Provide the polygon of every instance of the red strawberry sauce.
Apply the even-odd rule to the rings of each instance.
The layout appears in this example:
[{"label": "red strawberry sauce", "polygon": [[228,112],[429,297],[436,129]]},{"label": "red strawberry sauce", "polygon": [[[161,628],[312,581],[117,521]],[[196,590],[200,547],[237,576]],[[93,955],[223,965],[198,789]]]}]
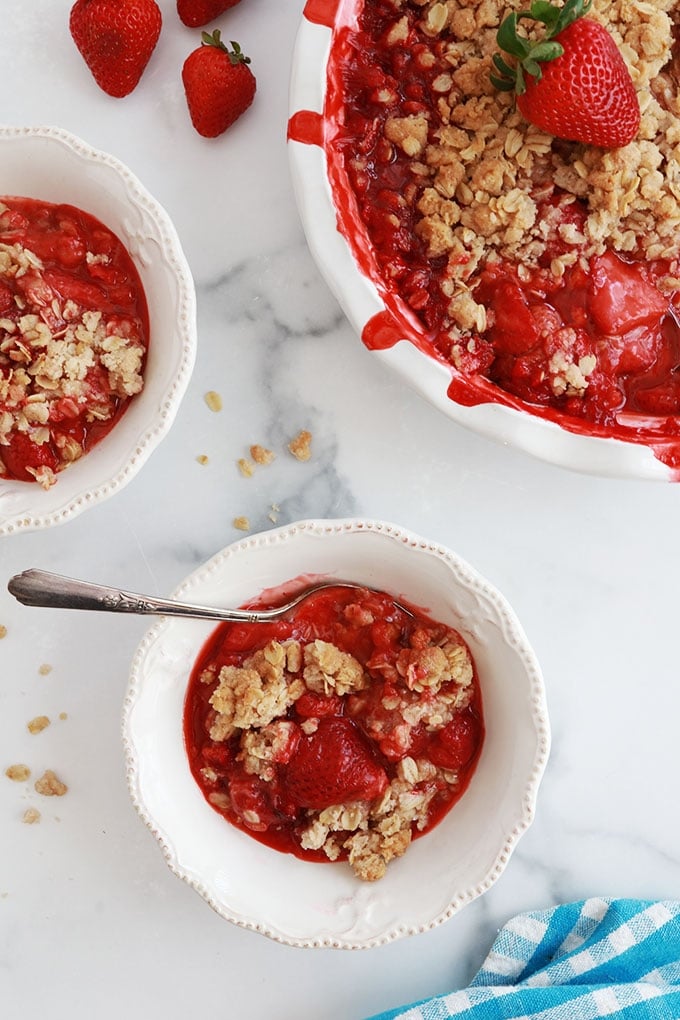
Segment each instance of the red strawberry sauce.
[{"label": "red strawberry sauce", "polygon": [[[611,252],[569,268],[559,280],[550,273],[550,261],[564,253],[557,242],[537,268],[521,277],[515,264],[483,265],[467,280],[476,300],[486,305],[490,327],[474,338],[474,351],[453,366],[448,300],[440,288],[446,273],[446,257],[432,258],[414,231],[417,195],[409,159],[398,149],[384,144],[383,131],[385,118],[428,112],[432,124],[437,124],[435,78],[448,69],[435,44],[418,30],[419,8],[403,7],[410,29],[408,45],[387,46],[384,28],[394,21],[394,6],[386,0],[367,0],[341,6],[335,22],[327,78],[324,145],[340,231],[344,234],[362,271],[375,282],[388,311],[367,323],[362,338],[369,348],[386,348],[404,338],[452,369],[449,397],[464,405],[493,401],[527,411],[581,434],[609,437],[647,444],[669,467],[680,468],[680,297],[658,289],[660,278],[678,273],[677,259],[646,262],[632,254],[624,257]],[[577,359],[595,355],[597,363],[584,394],[556,393],[548,381],[548,367],[560,344],[555,338],[564,329],[575,331],[573,351]],[[546,197],[542,215],[553,215],[556,207],[577,227],[587,211],[579,201],[564,207],[559,187]],[[398,93],[397,106],[378,101],[384,88]],[[392,215],[401,196],[410,196],[410,214],[400,205],[398,218]],[[417,58],[427,49],[437,57],[431,67]]]},{"label": "red strawberry sauce", "polygon": [[[0,276],[0,318],[16,324],[23,316],[34,314],[47,325],[56,339],[66,332],[66,325],[86,311],[101,312],[109,332],[119,332],[147,348],[149,331],[148,311],[141,281],[130,255],[120,240],[91,214],[69,205],[49,203],[31,198],[13,197],[1,199],[8,209],[2,216],[0,244],[26,249],[38,258],[42,266],[22,274]],[[111,391],[104,370],[96,363],[88,369],[86,378],[87,400],[49,399],[48,441],[35,444],[28,433],[14,429],[0,449],[0,459],[4,464],[6,477],[26,481],[35,481],[30,471],[44,465],[57,472],[65,466],[60,453],[65,438],[73,437],[86,453],[110,432],[129,404],[129,398]],[[10,378],[17,363],[31,371],[32,364],[14,360],[16,352],[4,355],[5,346],[0,346],[0,378]],[[14,334],[0,325],[0,340],[9,345]],[[0,398],[0,416],[5,409]]]},{"label": "red strawberry sauce", "polygon": [[[426,828],[413,832],[414,839],[435,826],[465,791],[476,766],[484,736],[481,696],[475,674],[469,704],[458,710],[447,725],[438,729],[417,724],[411,730],[408,749],[396,745],[393,733],[395,712],[384,707],[382,700],[399,693],[400,683],[394,668],[400,652],[451,636],[460,644],[461,636],[410,605],[406,613],[385,594],[331,588],[312,596],[283,620],[266,624],[221,624],[208,640],[194,666],[187,689],[184,712],[184,739],[191,771],[207,800],[218,791],[229,795],[212,806],[230,822],[268,846],[306,860],[327,861],[323,852],[300,847],[301,831],[310,822],[310,809],[380,797],[396,772],[399,761],[409,755],[458,772],[459,782],[455,787],[435,778],[437,791],[430,805]],[[256,650],[273,639],[282,643],[293,638],[304,645],[319,638],[354,656],[367,671],[371,684],[359,693],[321,695],[308,689],[297,699],[284,717],[290,725],[290,743],[272,778],[266,781],[246,772],[238,758],[240,731],[225,741],[210,740],[209,733],[212,712],[209,699],[217,684],[203,682],[200,677],[208,667],[239,666]],[[244,823],[243,816],[250,808],[262,822],[255,829]],[[309,719],[318,719],[318,727],[309,737],[300,727]],[[275,605],[286,598],[277,596],[256,602],[258,608]],[[406,697],[428,699],[427,690],[417,695],[404,689]],[[208,782],[202,772],[207,766],[217,778]]]}]

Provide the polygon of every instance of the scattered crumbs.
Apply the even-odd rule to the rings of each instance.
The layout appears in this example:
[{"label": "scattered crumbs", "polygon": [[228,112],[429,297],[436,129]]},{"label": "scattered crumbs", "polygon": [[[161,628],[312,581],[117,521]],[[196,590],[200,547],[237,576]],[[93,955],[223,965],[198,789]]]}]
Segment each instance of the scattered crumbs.
[{"label": "scattered crumbs", "polygon": [[23,764],[16,764],[10,766],[5,770],[5,774],[10,780],[18,782],[26,781],[30,776],[30,768]]},{"label": "scattered crumbs", "polygon": [[295,438],[290,441],[288,448],[292,455],[299,461],[308,461],[311,456],[311,448],[312,434],[306,430],[301,430]]},{"label": "scattered crumbs", "polygon": [[42,776],[35,781],[34,787],[36,792],[44,796],[62,796],[68,791],[68,787],[62,782],[52,770],[46,770]]},{"label": "scattered crumbs", "polygon": [[205,395],[205,402],[209,409],[214,412],[218,412],[222,410],[222,400],[219,394],[215,391],[208,391]]},{"label": "scattered crumbs", "polygon": [[201,454],[196,457],[197,462],[202,465],[206,465],[209,463],[209,459],[207,455]]},{"label": "scattered crumbs", "polygon": [[233,521],[233,526],[237,529],[243,531],[250,531],[250,523],[248,518],[244,516],[238,516]]},{"label": "scattered crumbs", "polygon": [[260,465],[269,465],[275,458],[275,454],[270,450],[258,444],[250,445],[250,454],[254,462]]},{"label": "scattered crumbs", "polygon": [[273,523],[278,523],[278,515],[280,511],[280,506],[272,502],[271,509],[268,515],[269,520]]},{"label": "scattered crumbs", "polygon": [[24,813],[22,819],[23,823],[31,825],[40,822],[41,816],[39,810],[33,807],[29,807]]},{"label": "scattered crumbs", "polygon": [[246,477],[252,477],[254,470],[254,464],[245,458],[241,458],[237,461],[237,465],[242,475]]},{"label": "scattered crumbs", "polygon": [[38,672],[40,675],[45,676],[51,672],[53,667],[49,664],[45,663],[40,665]]},{"label": "scattered crumbs", "polygon": [[68,714],[65,712],[60,712],[58,717],[60,720],[64,720],[68,719]]},{"label": "scattered crumbs", "polygon": [[42,715],[34,718],[27,723],[27,728],[31,734],[37,734],[41,732],[50,725],[50,718],[44,715]]},{"label": "scattered crumbs", "polygon": [[2,639],[6,637],[7,633],[7,627],[4,625],[0,625],[0,639]]}]

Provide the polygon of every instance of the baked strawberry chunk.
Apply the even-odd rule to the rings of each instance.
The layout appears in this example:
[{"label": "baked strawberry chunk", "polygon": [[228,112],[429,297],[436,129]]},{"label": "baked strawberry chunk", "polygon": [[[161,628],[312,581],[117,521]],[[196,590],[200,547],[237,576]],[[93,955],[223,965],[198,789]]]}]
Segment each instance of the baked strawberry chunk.
[{"label": "baked strawberry chunk", "polygon": [[360,800],[373,800],[383,794],[388,784],[387,774],[375,760],[365,739],[352,721],[343,717],[321,718],[315,732],[302,739],[286,770],[285,783],[292,800],[300,807],[321,810],[335,804]]}]

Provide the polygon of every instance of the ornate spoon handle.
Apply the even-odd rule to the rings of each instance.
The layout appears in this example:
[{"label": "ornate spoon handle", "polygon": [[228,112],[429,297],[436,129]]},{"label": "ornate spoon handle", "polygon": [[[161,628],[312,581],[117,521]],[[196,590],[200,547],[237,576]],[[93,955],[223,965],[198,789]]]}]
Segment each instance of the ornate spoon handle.
[{"label": "ornate spoon handle", "polygon": [[11,578],[7,588],[23,605],[71,609],[128,613],[143,615],[179,616],[203,619],[248,622],[263,622],[280,617],[287,607],[271,610],[248,611],[200,606],[142,595],[78,580],[37,569],[29,569]]}]

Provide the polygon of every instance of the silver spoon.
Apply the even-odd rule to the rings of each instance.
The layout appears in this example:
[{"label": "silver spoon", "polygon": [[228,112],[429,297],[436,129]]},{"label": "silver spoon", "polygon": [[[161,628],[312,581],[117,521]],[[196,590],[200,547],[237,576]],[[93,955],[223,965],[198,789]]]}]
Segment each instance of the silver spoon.
[{"label": "silver spoon", "polygon": [[[11,578],[7,586],[10,593],[22,604],[29,606],[129,613],[144,615],[177,616],[190,618],[253,623],[277,620],[314,593],[330,587],[349,588],[366,592],[366,586],[344,581],[326,581],[309,586],[283,605],[272,609],[250,610],[234,610],[201,606],[142,595],[78,580],[38,569],[29,569]],[[398,603],[393,603],[411,616],[410,611]]]}]

